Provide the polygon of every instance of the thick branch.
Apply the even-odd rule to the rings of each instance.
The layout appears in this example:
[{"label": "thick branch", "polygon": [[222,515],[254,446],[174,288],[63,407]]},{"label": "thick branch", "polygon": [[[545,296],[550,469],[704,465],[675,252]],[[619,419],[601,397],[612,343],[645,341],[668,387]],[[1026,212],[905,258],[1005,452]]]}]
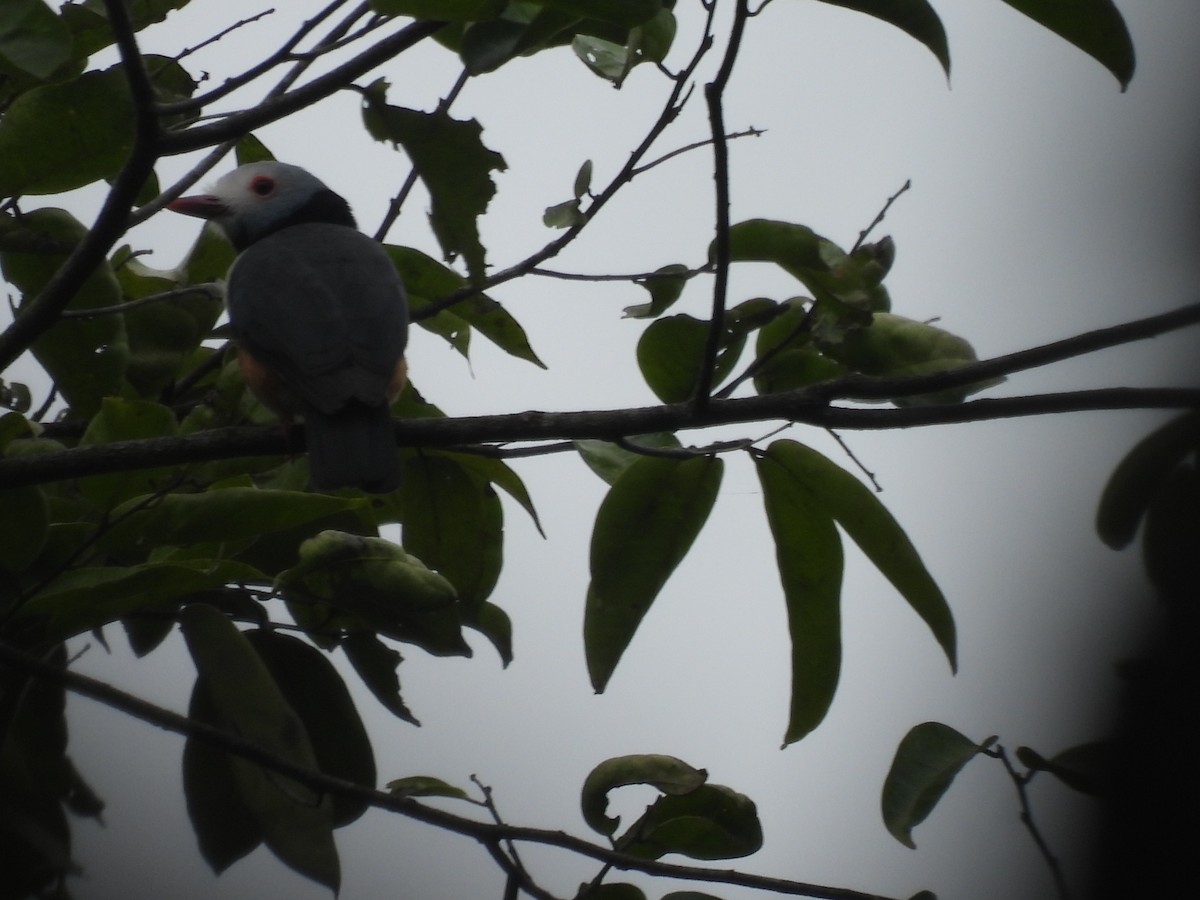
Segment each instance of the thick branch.
[{"label": "thick branch", "polygon": [[748,874],[730,870],[718,870],[639,859],[561,832],[478,821],[423,805],[410,797],[396,795],[310,769],[279,757],[241,737],[159,707],[101,681],[55,666],[0,640],[0,663],[16,671],[63,684],[66,688],[160,728],[190,737],[286,776],[320,792],[358,799],[367,803],[479,841],[486,846],[505,841],[519,841],[552,846],[591,858],[620,869],[639,871],[656,876],[743,886],[780,894],[836,900],[889,900],[881,896],[852,890]]},{"label": "thick branch", "polygon": [[[469,449],[469,445],[484,444],[494,453],[494,444],[531,441],[597,439],[614,441],[629,435],[702,428],[739,423],[782,420],[824,428],[851,430],[884,430],[1090,410],[1200,408],[1200,389],[1168,388],[1114,388],[1002,398],[985,398],[964,403],[896,408],[856,408],[831,405],[823,395],[830,387],[822,384],[821,390],[809,389],[771,395],[712,401],[700,412],[687,403],[628,409],[551,413],[533,411],[489,416],[397,421],[396,439],[399,446]],[[297,448],[275,425],[227,427],[188,435],[118,442],[0,460],[0,489],[90,475],[249,456],[284,456]],[[901,379],[854,379],[846,379],[859,387],[853,394],[886,382],[899,385]]]}]

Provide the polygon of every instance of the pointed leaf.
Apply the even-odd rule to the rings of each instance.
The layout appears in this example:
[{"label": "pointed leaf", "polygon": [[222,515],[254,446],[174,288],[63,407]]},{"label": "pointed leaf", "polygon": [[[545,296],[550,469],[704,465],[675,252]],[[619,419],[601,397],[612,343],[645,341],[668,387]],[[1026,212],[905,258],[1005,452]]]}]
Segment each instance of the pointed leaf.
[{"label": "pointed leaf", "polygon": [[466,357],[471,327],[478,330],[480,334],[511,355],[546,368],[531,347],[524,329],[498,302],[485,294],[474,294],[432,316],[422,315],[422,309],[433,301],[454,293],[468,285],[466,278],[414,248],[384,245],[406,286],[415,323],[443,337]]},{"label": "pointed leaf", "polygon": [[956,645],[955,624],[948,604],[905,532],[871,490],[856,478],[821,454],[798,442],[781,440],[773,443],[767,452],[808,488],[815,500],[846,532],[928,626],[946,654],[952,669],[956,669]]},{"label": "pointed leaf", "polygon": [[680,794],[694,791],[707,781],[707,771],[693,767],[673,756],[656,754],[634,754],[607,759],[596,766],[585,779],[581,793],[581,806],[584,818],[588,825],[600,834],[611,836],[619,825],[620,818],[606,816],[609,792],[618,787],[639,784],[649,784],[665,794]]},{"label": "pointed leaf", "polygon": [[[184,744],[182,763],[183,785],[187,812],[203,858],[216,873],[220,873],[258,847],[263,841],[263,829],[256,819],[253,811],[242,798],[229,756],[208,744],[190,737]],[[188,718],[215,727],[222,727],[224,723],[216,711],[202,680],[198,680],[194,686],[188,710]]]},{"label": "pointed leaf", "polygon": [[[586,439],[573,442],[576,449],[589,468],[610,485],[614,484],[618,477],[636,461],[644,456],[612,442]],[[652,434],[629,436],[628,443],[651,448],[680,448],[679,441],[672,432],[660,432]]]},{"label": "pointed leaf", "polygon": [[1190,412],[1174,418],[1139,441],[1120,462],[1106,484],[1097,510],[1096,527],[1101,539],[1112,549],[1122,549],[1132,541],[1142,519],[1159,489],[1177,463],[1200,448],[1200,413]]},{"label": "pointed leaf", "polygon": [[1132,79],[1135,67],[1134,47],[1126,25],[1116,5],[1110,0],[1004,0],[1008,4],[1079,48],[1105,66],[1117,78],[1123,91]]},{"label": "pointed leaf", "polygon": [[901,29],[927,47],[937,57],[948,77],[950,71],[950,61],[947,40],[941,21],[932,7],[924,0],[821,0],[827,3],[858,11],[878,18]]},{"label": "pointed leaf", "polygon": [[[248,632],[244,635],[266,666],[284,699],[302,722],[311,744],[318,769],[325,774],[369,788],[375,788],[376,768],[371,742],[346,685],[326,654],[297,638],[279,632],[259,629]],[[368,807],[365,800],[336,793],[332,798],[333,827],[341,827],[359,818]]]},{"label": "pointed leaf", "polygon": [[648,456],[632,464],[616,481],[598,510],[590,548],[590,582],[585,610],[584,641],[589,673],[593,687],[602,692],[620,658],[663,585],[686,554],[710,513],[721,482],[724,462],[714,457],[698,457],[682,461]]},{"label": "pointed leaf", "polygon": [[963,767],[980,752],[987,749],[994,741],[994,736],[978,745],[950,727],[936,722],[925,722],[912,728],[900,742],[883,787],[881,804],[884,823],[890,833],[905,846],[916,848],[911,836],[911,830],[928,816]]},{"label": "pointed leaf", "polygon": [[396,716],[415,725],[420,724],[403,701],[400,692],[400,685],[397,668],[403,659],[399,652],[386,645],[375,635],[363,632],[348,635],[341,645],[351,663],[363,682],[379,702]]},{"label": "pointed leaf", "polygon": [[[180,618],[184,638],[218,717],[235,733],[279,758],[308,769],[317,769],[317,756],[303,723],[287,701],[251,642],[220,612],[204,603],[186,606]],[[261,827],[265,842],[289,867],[336,891],[340,880],[339,863],[332,835],[333,815],[331,798],[291,779],[239,758],[229,759],[240,796]]]},{"label": "pointed leaf", "polygon": [[789,719],[783,745],[798,741],[818,726],[830,707],[839,679],[842,653],[840,629],[840,596],[843,567],[843,554],[840,538],[830,514],[822,505],[805,479],[793,469],[787,455],[776,452],[779,441],[755,461],[768,521],[775,543],[777,561],[787,609],[789,633],[792,645],[792,687]]}]

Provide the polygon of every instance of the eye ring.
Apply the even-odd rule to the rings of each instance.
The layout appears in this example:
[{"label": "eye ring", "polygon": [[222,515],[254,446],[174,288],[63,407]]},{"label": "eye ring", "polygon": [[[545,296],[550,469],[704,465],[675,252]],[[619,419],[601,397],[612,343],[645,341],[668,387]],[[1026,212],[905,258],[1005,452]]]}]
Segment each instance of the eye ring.
[{"label": "eye ring", "polygon": [[275,187],[275,180],[266,176],[260,175],[251,180],[250,186],[250,190],[259,196],[264,197],[272,193]]}]

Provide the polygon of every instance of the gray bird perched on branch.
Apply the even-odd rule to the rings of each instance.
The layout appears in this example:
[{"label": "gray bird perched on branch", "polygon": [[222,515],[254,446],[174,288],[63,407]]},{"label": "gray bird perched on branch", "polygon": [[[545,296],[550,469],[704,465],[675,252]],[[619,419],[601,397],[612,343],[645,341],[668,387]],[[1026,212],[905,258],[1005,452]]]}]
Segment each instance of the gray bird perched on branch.
[{"label": "gray bird perched on branch", "polygon": [[246,164],[218,179],[210,193],[179,198],[167,205],[173,211],[210,220],[223,230],[239,254],[227,278],[227,307],[244,380],[257,396],[286,422],[303,418],[313,487],[328,490],[350,485],[377,493],[395,489],[399,475],[390,405],[405,385],[408,318],[405,290],[391,259],[381,245],[357,230],[348,203],[303,168],[271,161]]}]

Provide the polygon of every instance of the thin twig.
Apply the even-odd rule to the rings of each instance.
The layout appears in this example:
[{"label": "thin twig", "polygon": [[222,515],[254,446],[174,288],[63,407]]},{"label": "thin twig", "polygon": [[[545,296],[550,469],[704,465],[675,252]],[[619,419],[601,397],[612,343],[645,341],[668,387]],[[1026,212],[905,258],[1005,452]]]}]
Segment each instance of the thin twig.
[{"label": "thin twig", "polygon": [[220,285],[215,283],[204,283],[179,288],[147,296],[123,303],[109,306],[75,310],[66,310],[61,313],[61,318],[93,318],[108,315],[125,313],[132,309],[154,303],[176,300],[196,294],[203,294],[214,300],[221,300],[223,293]]},{"label": "thin twig", "polygon": [[219,41],[234,31],[259,20],[276,12],[272,7],[236,22],[217,33],[195,45],[184,49],[174,57],[174,61],[178,63],[188,56],[193,54],[203,48]]},{"label": "thin twig", "polygon": [[[688,152],[708,146],[714,143],[714,139],[710,137],[678,148],[636,168],[631,174],[640,175],[669,160]],[[725,135],[725,141],[733,140],[744,137],[757,137],[766,133],[765,129],[750,127],[742,131],[736,132]]]},{"label": "thin twig", "polygon": [[861,247],[865,240],[873,229],[883,221],[890,208],[901,195],[911,188],[912,182],[909,178],[898,191],[889,197],[879,212],[866,229],[860,231],[857,239],[850,252],[852,254]]},{"label": "thin twig", "polygon": [[877,480],[874,472],[870,471],[850,448],[845,440],[836,431],[831,428],[825,428],[826,432],[837,442],[843,451],[849,458],[863,473],[871,483],[877,493],[882,493],[883,489]]},{"label": "thin twig", "polygon": [[1050,847],[1035,822],[1027,791],[1027,787],[1032,775],[1023,775],[1015,770],[1003,746],[996,745],[991,748],[983,750],[984,754],[1000,760],[1011,780],[1017,793],[1020,812],[1019,817],[1049,868],[1059,896],[1063,900],[1070,900],[1070,892],[1059,860]]}]

